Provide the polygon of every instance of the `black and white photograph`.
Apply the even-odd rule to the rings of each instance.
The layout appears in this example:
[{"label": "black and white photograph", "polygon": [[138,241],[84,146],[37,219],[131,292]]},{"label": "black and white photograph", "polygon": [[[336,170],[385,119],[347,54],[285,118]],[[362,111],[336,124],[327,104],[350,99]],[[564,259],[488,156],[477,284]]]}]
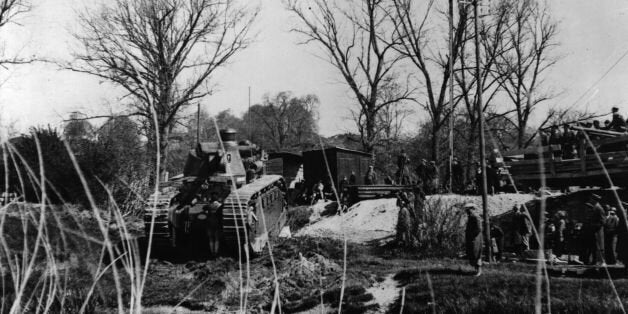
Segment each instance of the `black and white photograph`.
[{"label": "black and white photograph", "polygon": [[0,314],[43,313],[136,313],[159,314],[208,313],[260,314],[569,313],[626,313],[628,297],[628,0],[0,0]]}]

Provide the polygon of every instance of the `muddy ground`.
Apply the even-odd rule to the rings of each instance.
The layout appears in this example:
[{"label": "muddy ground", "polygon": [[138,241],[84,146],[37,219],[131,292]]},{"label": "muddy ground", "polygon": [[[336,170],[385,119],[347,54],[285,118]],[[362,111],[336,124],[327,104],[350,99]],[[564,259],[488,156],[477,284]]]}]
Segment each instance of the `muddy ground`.
[{"label": "muddy ground", "polygon": [[[247,313],[266,313],[281,306],[281,313],[337,313],[340,306],[343,313],[474,313],[533,312],[536,302],[536,265],[514,262],[487,265],[481,278],[473,277],[471,267],[457,256],[405,250],[371,241],[350,241],[320,236],[302,236],[273,241],[271,253],[265,252],[247,263],[235,257],[208,258],[201,248],[192,252],[173,251],[157,243],[154,248],[141,298],[145,313],[224,313],[242,310]],[[95,287],[85,312],[117,313],[117,291],[110,268],[96,280],[99,263],[106,265],[98,241],[102,239],[92,213],[67,208],[49,208],[46,235],[55,252],[53,268],[49,257],[38,257],[33,278],[28,284],[29,297],[22,301],[30,311],[35,311],[38,297],[46,286],[39,283],[51,271],[58,273],[65,283],[65,290],[55,292],[63,302],[53,302],[50,312],[76,313],[81,308],[90,288]],[[543,290],[541,303],[545,310],[562,313],[577,313],[618,312],[627,305],[628,283],[623,272],[612,272],[613,280],[607,279],[607,272],[592,269],[586,277],[551,272],[549,279],[550,299]],[[3,306],[1,312],[6,312],[15,297],[13,268],[7,264],[23,258],[24,222],[28,222],[28,247],[33,246],[39,209],[31,206],[26,216],[23,208],[12,208],[3,216],[1,253]],[[127,305],[134,293],[133,274],[126,272],[124,265],[117,264],[123,303]],[[131,230],[127,235],[139,240],[138,247],[144,252],[141,220],[125,217],[124,226]],[[121,223],[108,223],[108,229],[113,239],[123,240]],[[322,214],[312,225],[328,219],[338,219]],[[385,208],[372,206],[378,213]],[[144,263],[134,270],[143,270]],[[543,279],[542,289],[548,286]]]}]

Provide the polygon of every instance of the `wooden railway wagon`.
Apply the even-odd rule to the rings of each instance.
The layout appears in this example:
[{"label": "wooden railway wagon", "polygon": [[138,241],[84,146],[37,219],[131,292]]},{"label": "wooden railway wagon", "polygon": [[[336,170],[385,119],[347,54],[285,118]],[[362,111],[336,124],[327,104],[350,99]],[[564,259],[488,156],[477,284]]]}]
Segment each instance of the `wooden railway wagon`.
[{"label": "wooden railway wagon", "polygon": [[364,178],[369,166],[372,162],[372,155],[365,152],[336,147],[328,147],[324,149],[307,151],[303,152],[303,166],[305,183],[307,188],[310,188],[321,180],[326,184],[331,183],[326,165],[325,156],[329,167],[329,171],[334,184],[337,188],[344,175],[349,179],[352,173],[355,173],[356,179],[355,184],[359,185],[364,184]]},{"label": "wooden railway wagon", "polygon": [[303,158],[300,153],[284,152],[277,152],[273,153],[270,153],[268,159],[266,163],[266,174],[274,174],[283,176],[287,184],[290,185],[291,182],[295,180],[303,163]]},{"label": "wooden railway wagon", "polygon": [[541,180],[543,175],[547,186],[560,189],[572,186],[594,186],[605,187],[609,186],[605,171],[609,174],[614,186],[628,187],[628,135],[621,133],[576,127],[571,128],[580,132],[587,132],[595,146],[603,165],[599,161],[592,148],[582,136],[578,145],[578,157],[571,159],[562,159],[561,154],[561,145],[551,145],[504,153],[504,160],[505,166],[518,187],[524,190],[531,188],[535,189],[541,187]]}]

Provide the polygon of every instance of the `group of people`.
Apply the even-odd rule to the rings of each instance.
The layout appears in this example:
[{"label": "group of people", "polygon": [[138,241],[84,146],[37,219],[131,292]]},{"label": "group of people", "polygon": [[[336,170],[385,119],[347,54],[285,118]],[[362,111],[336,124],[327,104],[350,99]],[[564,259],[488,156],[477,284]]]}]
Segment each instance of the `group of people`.
[{"label": "group of people", "polygon": [[584,222],[580,223],[574,223],[574,231],[571,240],[573,240],[575,245],[558,243],[559,248],[565,247],[568,249],[577,250],[579,254],[579,261],[589,265],[594,264],[598,265],[611,264],[615,264],[617,260],[617,254],[616,250],[619,226],[619,218],[616,213],[616,209],[608,204],[601,205],[601,199],[600,195],[592,194],[586,204],[588,210]]},{"label": "group of people", "polygon": [[[570,124],[563,124],[562,130],[556,125],[551,126],[549,129],[541,133],[541,141],[543,146],[552,145],[560,145],[562,150],[555,152],[555,157],[561,157],[564,159],[571,159],[579,157],[580,151],[578,150],[579,144],[585,141],[584,137],[579,133],[571,129]],[[624,133],[627,131],[627,122],[619,112],[618,107],[612,107],[612,120],[605,120],[603,126],[598,119],[591,122],[585,122],[579,123],[579,126],[586,128]],[[597,138],[594,134],[592,136],[593,141]]]},{"label": "group of people", "polygon": [[[583,222],[569,221],[566,212],[559,210],[553,218],[545,218],[544,249],[551,249],[553,254],[559,257],[568,255],[568,262],[602,266],[603,265],[612,265],[617,263],[617,245],[620,221],[615,208],[608,204],[600,204],[601,198],[598,194],[591,194],[585,204],[587,209]],[[465,236],[466,254],[470,264],[475,267],[477,276],[481,274],[483,239],[481,219],[476,204],[469,203],[464,206],[467,216],[467,220]],[[530,239],[533,234],[533,226],[526,208],[522,205],[514,205],[511,223],[509,227],[514,236],[514,251],[518,256],[523,257],[525,251],[530,250]],[[504,231],[491,220],[490,228],[491,247],[495,260],[501,260],[504,246]],[[573,260],[574,253],[579,257]]]}]

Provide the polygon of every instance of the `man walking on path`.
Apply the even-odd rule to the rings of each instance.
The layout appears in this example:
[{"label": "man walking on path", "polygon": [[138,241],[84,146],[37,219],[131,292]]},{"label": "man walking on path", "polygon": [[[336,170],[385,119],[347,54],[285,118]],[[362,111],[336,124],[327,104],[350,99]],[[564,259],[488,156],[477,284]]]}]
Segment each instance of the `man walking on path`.
[{"label": "man walking on path", "polygon": [[474,267],[476,272],[474,276],[480,276],[482,272],[481,270],[482,260],[482,229],[480,216],[478,215],[476,205],[472,203],[467,203],[464,207],[467,213],[467,222],[465,232],[465,237],[466,255],[470,265]]}]

